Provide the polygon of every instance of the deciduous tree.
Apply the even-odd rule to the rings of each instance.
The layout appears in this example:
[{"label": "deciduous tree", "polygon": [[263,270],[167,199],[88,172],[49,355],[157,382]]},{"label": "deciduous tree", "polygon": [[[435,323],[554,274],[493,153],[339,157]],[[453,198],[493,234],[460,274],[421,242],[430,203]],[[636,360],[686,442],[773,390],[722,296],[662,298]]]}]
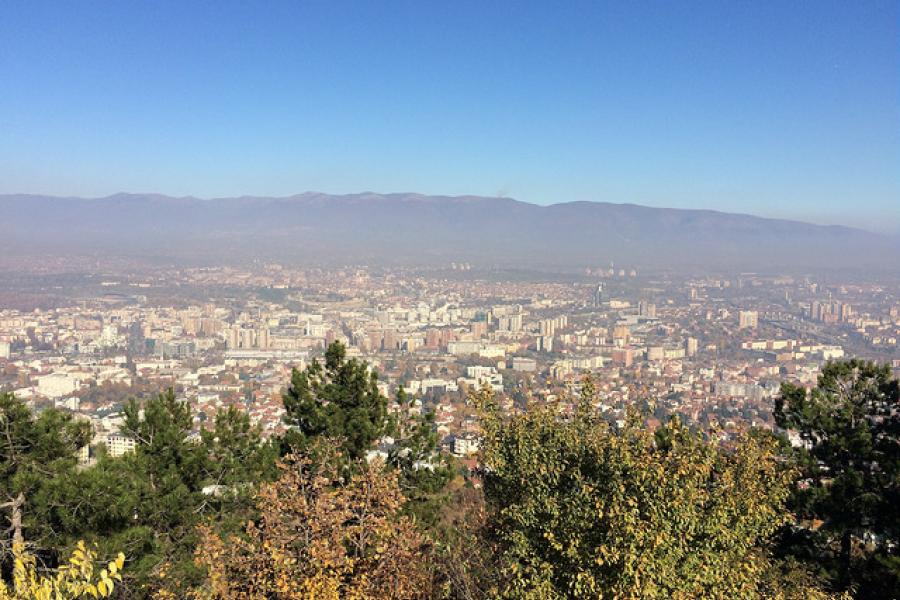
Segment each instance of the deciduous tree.
[{"label": "deciduous tree", "polygon": [[259,519],[248,524],[244,535],[222,538],[207,527],[203,530],[196,561],[208,571],[207,583],[192,592],[193,597],[219,600],[286,599],[386,599],[427,598],[431,593],[432,576],[428,561],[429,545],[411,521],[399,514],[404,499],[397,484],[397,472],[386,472],[377,462],[364,467],[347,482],[340,484],[340,470],[332,458],[313,462],[307,459],[288,457],[279,480],[262,486],[258,499]]},{"label": "deciduous tree", "polygon": [[6,586],[0,579],[0,600],[80,600],[90,598],[106,598],[111,596],[116,588],[116,583],[122,579],[121,572],[125,559],[121,553],[98,572],[95,563],[96,553],[87,547],[83,541],[79,541],[68,560],[58,568],[50,571],[38,569],[36,558],[26,551],[23,544],[17,542],[13,548],[14,564],[12,585]]},{"label": "deciduous tree", "polygon": [[[657,436],[643,428],[636,414],[618,431],[594,416],[589,396],[583,399],[574,415],[564,420],[554,407],[533,410],[507,419],[496,410],[487,391],[478,400],[484,408],[484,485],[493,530],[502,555],[501,594],[511,598],[754,598],[785,593],[772,578],[772,561],[765,546],[768,538],[789,516],[783,508],[793,473],[779,462],[774,440],[766,436],[744,436],[728,451],[690,431],[674,419],[664,426],[664,435]],[[816,591],[803,589],[804,597]]]}]

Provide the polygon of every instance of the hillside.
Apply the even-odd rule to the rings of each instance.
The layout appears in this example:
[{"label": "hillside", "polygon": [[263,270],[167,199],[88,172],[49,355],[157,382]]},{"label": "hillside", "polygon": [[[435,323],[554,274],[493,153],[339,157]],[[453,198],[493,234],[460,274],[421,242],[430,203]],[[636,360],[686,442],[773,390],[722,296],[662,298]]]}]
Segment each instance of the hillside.
[{"label": "hillside", "polygon": [[578,266],[604,264],[613,261],[645,266],[776,267],[896,267],[900,262],[898,239],[842,226],[827,226],[703,210],[660,209],[628,204],[576,202],[540,206],[507,198],[426,196],[417,194],[373,194],[334,195],[306,193],[288,197],[179,198],[150,194],[122,194],[93,199],[22,195],[0,195],[0,251],[13,254],[105,254],[152,257],[186,261],[241,262],[255,258],[307,263],[375,263],[421,265],[463,261],[486,266]]}]

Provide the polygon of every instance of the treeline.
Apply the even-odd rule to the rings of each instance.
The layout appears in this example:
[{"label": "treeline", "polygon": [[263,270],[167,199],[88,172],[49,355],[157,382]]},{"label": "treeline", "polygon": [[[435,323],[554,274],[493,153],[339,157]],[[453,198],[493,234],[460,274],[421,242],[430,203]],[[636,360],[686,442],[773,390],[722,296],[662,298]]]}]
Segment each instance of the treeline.
[{"label": "treeline", "polygon": [[[774,412],[778,425],[795,433],[794,443],[765,431],[750,431],[724,446],[713,434],[692,431],[673,418],[653,433],[643,426],[643,415],[633,412],[623,427],[613,427],[596,414],[593,382],[586,379],[574,412],[552,404],[507,416],[487,390],[471,395],[482,421],[481,471],[473,476],[440,452],[432,416],[400,391],[394,413],[378,390],[376,374],[334,343],[321,361],[294,373],[284,395],[286,435],[264,441],[245,413],[231,408],[218,414],[212,427],[193,438],[191,410],[170,392],[126,407],[124,432],[138,441],[135,451],[118,458],[101,455],[93,467],[78,467],[76,454],[92,437],[88,425],[54,409],[35,414],[11,395],[0,395],[0,489],[1,599],[94,597],[226,600],[324,598],[391,599],[576,598],[824,598],[845,593],[860,598],[893,598],[900,589],[900,390],[888,367],[855,360],[827,364],[814,390],[784,385]],[[60,577],[71,591],[40,596]],[[377,448],[384,436],[394,437],[393,446]]]}]

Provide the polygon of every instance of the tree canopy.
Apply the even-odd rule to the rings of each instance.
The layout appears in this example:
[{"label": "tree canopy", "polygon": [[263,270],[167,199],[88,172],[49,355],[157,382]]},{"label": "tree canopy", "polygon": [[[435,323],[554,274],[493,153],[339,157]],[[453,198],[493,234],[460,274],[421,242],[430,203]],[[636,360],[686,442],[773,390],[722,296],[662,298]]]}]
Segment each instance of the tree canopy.
[{"label": "tree canopy", "polygon": [[790,506],[806,524],[787,535],[788,552],[822,565],[834,589],[856,589],[860,597],[879,598],[900,589],[900,437],[900,385],[892,376],[888,366],[852,359],[830,363],[823,368],[816,387],[810,390],[790,384],[783,384],[775,408],[776,423],[799,436],[800,444],[794,456],[801,468],[801,476],[791,498]]},{"label": "tree canopy", "polygon": [[71,415],[54,409],[48,409],[36,415],[22,402],[9,393],[0,393],[0,505],[11,522],[7,537],[0,537],[0,543],[8,551],[14,538],[33,540],[41,544],[48,543],[55,538],[55,533],[46,518],[46,507],[41,501],[48,487],[66,479],[74,473],[79,449],[89,443],[92,428],[88,422],[75,420]]},{"label": "tree canopy", "polygon": [[13,549],[14,565],[11,585],[8,586],[0,579],[0,600],[79,600],[87,598],[107,598],[113,595],[117,587],[116,583],[122,580],[121,572],[126,557],[120,553],[105,566],[99,565],[99,573],[95,562],[96,554],[83,541],[79,541],[68,560],[61,567],[51,570],[39,569],[35,556],[27,552],[22,543],[15,543]]},{"label": "tree canopy", "polygon": [[773,576],[773,564],[765,542],[789,516],[783,509],[793,472],[779,462],[772,437],[747,434],[729,450],[688,430],[676,420],[668,421],[659,437],[644,428],[634,415],[619,431],[593,416],[588,397],[574,416],[564,419],[554,407],[534,408],[521,415],[505,418],[492,403],[489,392],[483,391],[478,401],[485,407],[484,489],[501,558],[502,582],[498,593],[508,598],[758,598],[785,592]]},{"label": "tree canopy", "polygon": [[56,410],[46,410],[37,415],[9,395],[0,396],[0,432],[8,433],[0,436],[0,490],[15,498],[21,493],[22,537],[49,565],[57,562],[81,539],[97,543],[100,557],[106,559],[124,551],[131,560],[124,584],[132,598],[141,596],[163,564],[175,564],[185,568],[174,573],[189,580],[200,576],[190,560],[197,538],[196,526],[207,519],[215,519],[220,528],[234,528],[248,516],[256,484],[276,475],[277,448],[270,442],[264,442],[244,411],[232,409],[219,412],[211,429],[191,438],[193,426],[191,410],[170,391],[144,402],[132,401],[126,406],[123,433],[137,440],[135,451],[114,459],[102,452],[95,466],[78,469],[76,452],[90,441],[90,426]]},{"label": "tree canopy", "polygon": [[[616,598],[818,598],[843,590],[862,598],[891,598],[900,587],[898,550],[900,390],[888,367],[855,360],[827,364],[813,390],[785,384],[775,407],[776,420],[800,446],[795,449],[772,433],[750,430],[724,444],[673,419],[652,432],[636,410],[621,427],[605,422],[595,411],[594,385],[588,378],[572,413],[553,403],[505,414],[489,389],[470,397],[481,413],[482,443],[479,468],[471,479],[453,478],[455,464],[439,455],[433,413],[400,389],[391,411],[367,363],[348,358],[341,344],[332,344],[321,363],[294,372],[284,399],[290,429],[283,439],[264,440],[246,413],[235,406],[219,412],[208,428],[198,430],[188,405],[171,391],[125,406],[123,433],[136,441],[135,450],[115,459],[101,452],[95,466],[78,466],[75,453],[90,440],[90,426],[54,409],[36,413],[9,394],[0,395],[0,512],[4,518],[0,597],[31,600],[58,589],[67,600],[113,588],[120,598],[247,600],[254,598],[539,599]],[[386,435],[394,439],[384,463],[371,452]],[[9,587],[18,578],[37,591],[28,593]],[[111,575],[122,570],[120,552],[130,557],[121,580]],[[93,571],[95,559],[108,569]]]},{"label": "tree canopy", "polygon": [[387,404],[377,385],[377,374],[364,362],[346,358],[346,348],[341,342],[334,342],[326,349],[324,364],[315,359],[303,370],[293,369],[290,384],[282,397],[286,413],[285,422],[292,428],[285,437],[285,452],[303,449],[313,438],[325,437],[338,441],[342,452],[351,460],[362,458],[375,441],[385,433],[387,425]]},{"label": "tree canopy", "polygon": [[209,573],[206,582],[191,592],[191,597],[215,600],[247,600],[264,597],[275,600],[305,598],[321,600],[351,598],[415,599],[432,597],[432,578],[427,558],[430,551],[427,540],[408,518],[399,514],[404,500],[398,486],[396,472],[385,472],[378,462],[366,465],[348,481],[335,485],[341,477],[337,463],[332,456],[315,462],[300,457],[289,457],[281,466],[282,474],[275,482],[263,485],[258,496],[259,518],[248,524],[243,535],[221,536],[204,527],[195,560]]}]

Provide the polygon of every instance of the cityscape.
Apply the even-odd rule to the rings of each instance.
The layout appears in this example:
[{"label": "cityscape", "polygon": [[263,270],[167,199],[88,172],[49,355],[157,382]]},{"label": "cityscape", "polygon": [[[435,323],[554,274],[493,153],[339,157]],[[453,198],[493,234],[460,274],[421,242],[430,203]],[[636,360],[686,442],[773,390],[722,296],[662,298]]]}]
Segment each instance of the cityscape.
[{"label": "cityscape", "polygon": [[4,1],[0,21],[0,600],[900,600],[900,1],[741,2],[596,0],[493,2],[163,0],[118,2]]},{"label": "cityscape", "polygon": [[[391,399],[401,387],[426,411],[433,412],[443,450],[463,457],[478,449],[478,424],[467,393],[488,385],[512,412],[552,402],[570,410],[586,374],[597,379],[597,410],[611,422],[621,422],[631,405],[648,411],[646,426],[656,428],[671,415],[702,431],[712,431],[724,441],[749,428],[773,429],[773,401],[782,382],[814,386],[825,362],[851,356],[886,362],[900,373],[900,283],[792,275],[679,276],[665,272],[646,274],[633,267],[612,265],[585,269],[569,277],[481,271],[464,262],[429,270],[357,267],[329,270],[261,264],[253,268],[173,268],[117,273],[46,275],[20,284],[19,309],[0,310],[1,385],[36,408],[54,405],[91,421],[95,444],[106,444],[114,455],[134,443],[120,433],[125,401],[171,387],[192,409],[196,431],[210,425],[217,410],[234,406],[246,411],[267,436],[284,432],[282,396],[293,368],[302,370],[336,340],[346,345],[349,356],[366,361],[378,374],[380,391]],[[28,303],[36,297],[49,298],[61,288],[79,290],[77,295],[38,308]]]}]

